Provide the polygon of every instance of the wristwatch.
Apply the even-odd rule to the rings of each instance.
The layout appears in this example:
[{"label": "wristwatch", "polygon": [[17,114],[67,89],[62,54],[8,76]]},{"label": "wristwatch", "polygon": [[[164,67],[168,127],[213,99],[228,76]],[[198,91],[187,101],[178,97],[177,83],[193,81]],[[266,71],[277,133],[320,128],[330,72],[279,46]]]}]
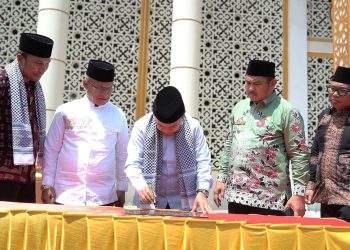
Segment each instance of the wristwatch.
[{"label": "wristwatch", "polygon": [[48,185],[42,185],[41,188],[42,191],[48,189],[52,188],[52,186]]},{"label": "wristwatch", "polygon": [[208,190],[204,189],[199,189],[198,188],[197,193],[199,192],[203,193],[206,197],[207,199],[209,195],[209,194]]}]

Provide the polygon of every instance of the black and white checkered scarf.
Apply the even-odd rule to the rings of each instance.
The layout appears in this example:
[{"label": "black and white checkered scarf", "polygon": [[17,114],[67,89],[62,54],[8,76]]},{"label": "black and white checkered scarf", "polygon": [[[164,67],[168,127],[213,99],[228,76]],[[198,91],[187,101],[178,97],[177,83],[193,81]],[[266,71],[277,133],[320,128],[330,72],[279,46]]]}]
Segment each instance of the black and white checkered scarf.
[{"label": "black and white checkered scarf", "polygon": [[[33,140],[28,107],[27,94],[22,73],[21,73],[17,59],[4,67],[9,78],[10,86],[12,121],[13,151],[14,165],[33,165],[35,160],[33,152]],[[45,101],[41,86],[39,82],[36,82],[34,91],[35,99],[36,115],[37,115],[39,130],[39,150],[38,155],[41,156],[45,137],[46,121],[46,113]]]},{"label": "black and white checkered scarf", "polygon": [[[180,191],[181,205],[183,210],[190,210],[193,206],[194,200],[196,195],[197,177],[197,170],[195,154],[193,147],[193,142],[189,125],[185,116],[183,116],[183,122],[175,136],[175,147]],[[163,149],[161,132],[156,127],[156,122],[154,116],[152,115],[146,129],[145,134],[144,157],[144,164],[142,172],[147,184],[152,186],[158,197],[159,187],[159,183],[162,172]]]}]

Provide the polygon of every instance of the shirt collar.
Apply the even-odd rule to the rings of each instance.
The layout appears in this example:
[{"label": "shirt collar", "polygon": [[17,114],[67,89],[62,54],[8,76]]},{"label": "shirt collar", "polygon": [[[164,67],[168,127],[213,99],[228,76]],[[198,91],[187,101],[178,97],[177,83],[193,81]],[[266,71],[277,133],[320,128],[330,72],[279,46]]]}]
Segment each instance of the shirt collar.
[{"label": "shirt collar", "polygon": [[105,103],[107,104],[96,106],[95,103],[91,102],[89,98],[88,99],[87,94],[84,95],[86,96],[82,97],[88,102],[90,107],[97,108],[103,108],[107,106],[109,102]]},{"label": "shirt collar", "polygon": [[[267,106],[271,103],[276,99],[277,95],[276,91],[273,91],[271,95],[265,99],[256,103],[256,105],[260,104],[266,106]],[[251,105],[255,102],[251,101],[250,102]]]},{"label": "shirt collar", "polygon": [[350,112],[350,107],[344,109],[344,110],[337,112],[336,108],[332,107],[330,107],[330,112],[329,110],[330,114],[337,113],[341,114],[348,113]]}]

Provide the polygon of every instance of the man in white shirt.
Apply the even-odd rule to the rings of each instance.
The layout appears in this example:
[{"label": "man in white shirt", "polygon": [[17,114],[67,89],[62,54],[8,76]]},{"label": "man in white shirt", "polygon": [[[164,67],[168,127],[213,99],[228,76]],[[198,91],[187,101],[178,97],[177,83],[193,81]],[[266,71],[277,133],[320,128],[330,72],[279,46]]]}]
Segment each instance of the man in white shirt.
[{"label": "man in white shirt", "polygon": [[153,106],[153,112],[146,115],[136,122],[131,134],[130,140],[128,146],[128,156],[125,171],[129,179],[136,190],[134,198],[134,204],[143,207],[150,207],[180,209],[193,211],[200,210],[205,213],[212,211],[208,203],[208,193],[212,184],[211,167],[212,167],[210,153],[201,127],[198,121],[185,113],[185,107],[180,93],[175,87],[169,86],[161,90],[156,97]]},{"label": "man in white shirt", "polygon": [[45,143],[44,154],[42,190],[42,202],[47,203],[56,203],[68,205],[112,205],[123,206],[125,199],[125,192],[127,188],[127,179],[124,171],[125,161],[127,157],[128,129],[125,114],[109,101],[112,92],[114,88],[113,82],[114,76],[114,66],[106,62],[98,60],[90,60],[83,84],[87,94],[82,98],[62,105],[58,107],[47,135]]}]

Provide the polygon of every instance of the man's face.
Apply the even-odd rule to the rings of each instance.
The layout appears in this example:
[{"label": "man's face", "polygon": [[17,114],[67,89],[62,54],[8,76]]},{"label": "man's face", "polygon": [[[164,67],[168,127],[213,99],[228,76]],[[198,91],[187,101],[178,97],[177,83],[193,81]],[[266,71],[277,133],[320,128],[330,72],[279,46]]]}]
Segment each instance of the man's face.
[{"label": "man's face", "polygon": [[90,101],[99,106],[106,104],[109,100],[114,89],[113,82],[104,82],[98,81],[92,78],[88,78],[84,80],[83,79],[83,83],[85,90],[86,88],[87,95]]},{"label": "man's face", "polygon": [[245,86],[247,96],[254,102],[258,102],[263,100],[270,96],[272,93],[274,89],[276,84],[276,80],[265,77],[259,76],[254,76],[246,75],[245,80],[246,81]]},{"label": "man's face", "polygon": [[349,84],[346,84],[332,81],[330,86],[327,87],[329,95],[328,97],[331,104],[335,109],[339,111],[347,108],[350,107],[350,93]]},{"label": "man's face", "polygon": [[176,121],[172,123],[166,123],[160,122],[157,118],[156,121],[156,125],[158,130],[163,134],[167,136],[173,135],[174,134],[178,131],[181,126],[183,121],[182,117]]},{"label": "man's face", "polygon": [[25,82],[32,81],[39,81],[42,76],[46,71],[48,67],[50,62],[50,58],[43,58],[28,54],[22,55],[24,54],[18,54],[17,57],[18,63],[19,61],[19,66],[23,76]]}]

